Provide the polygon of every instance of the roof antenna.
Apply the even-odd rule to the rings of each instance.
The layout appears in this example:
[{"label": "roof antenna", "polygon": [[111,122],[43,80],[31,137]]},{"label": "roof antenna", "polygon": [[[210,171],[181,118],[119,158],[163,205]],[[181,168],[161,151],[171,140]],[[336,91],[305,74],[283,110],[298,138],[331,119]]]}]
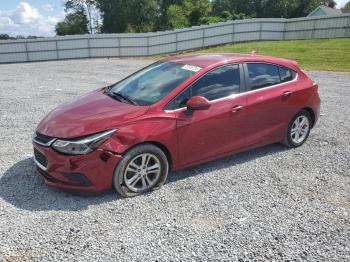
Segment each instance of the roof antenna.
[{"label": "roof antenna", "polygon": [[257,55],[257,51],[256,50],[252,50],[251,53],[252,57],[253,56]]}]

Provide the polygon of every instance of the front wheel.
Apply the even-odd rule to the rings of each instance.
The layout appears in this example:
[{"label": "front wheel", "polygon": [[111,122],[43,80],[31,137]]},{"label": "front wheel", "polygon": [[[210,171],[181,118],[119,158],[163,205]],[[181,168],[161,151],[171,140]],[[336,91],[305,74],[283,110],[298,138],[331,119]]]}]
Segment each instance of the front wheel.
[{"label": "front wheel", "polygon": [[133,148],[127,152],[119,163],[115,170],[113,181],[114,187],[119,194],[125,197],[135,196],[150,191],[163,185],[166,180],[169,170],[169,164],[166,156],[161,149],[151,144],[143,144]]},{"label": "front wheel", "polygon": [[286,146],[292,148],[301,146],[307,139],[309,135],[311,128],[312,123],[311,121],[311,117],[309,112],[305,110],[302,110],[296,114],[292,119],[289,124],[288,129],[285,135],[285,139],[281,142]]}]

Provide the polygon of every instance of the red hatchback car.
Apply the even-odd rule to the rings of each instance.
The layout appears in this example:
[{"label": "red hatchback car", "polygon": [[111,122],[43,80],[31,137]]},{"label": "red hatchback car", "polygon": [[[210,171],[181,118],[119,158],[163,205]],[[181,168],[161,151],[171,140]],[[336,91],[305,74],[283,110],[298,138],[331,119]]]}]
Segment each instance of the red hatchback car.
[{"label": "red hatchback car", "polygon": [[114,187],[118,193],[124,196],[135,196],[160,186],[166,181],[169,171],[181,169],[227,155],[281,141],[287,147],[298,147],[304,143],[320,114],[320,100],[318,94],[318,86],[303,73],[295,62],[283,59],[255,55],[225,54],[208,54],[170,57],[155,63],[110,86],[90,92],[74,101],[60,106],[47,115],[39,124],[33,137],[34,157],[38,172],[48,185],[70,190],[89,191],[93,192],[106,190]]}]

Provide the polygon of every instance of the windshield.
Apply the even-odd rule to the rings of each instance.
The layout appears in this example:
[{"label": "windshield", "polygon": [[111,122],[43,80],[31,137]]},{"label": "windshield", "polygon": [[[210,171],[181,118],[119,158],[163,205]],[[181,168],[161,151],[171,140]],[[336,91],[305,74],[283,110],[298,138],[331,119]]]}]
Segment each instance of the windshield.
[{"label": "windshield", "polygon": [[157,62],[147,67],[125,79],[113,85],[108,92],[109,95],[121,101],[133,104],[142,105],[150,105],[161,100],[177,87],[202,68],[171,62]]}]

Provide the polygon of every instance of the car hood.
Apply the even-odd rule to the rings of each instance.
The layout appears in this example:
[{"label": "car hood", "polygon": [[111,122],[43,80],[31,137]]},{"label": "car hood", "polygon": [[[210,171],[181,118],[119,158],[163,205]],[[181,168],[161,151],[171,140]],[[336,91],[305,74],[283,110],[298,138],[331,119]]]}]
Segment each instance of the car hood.
[{"label": "car hood", "polygon": [[49,113],[39,124],[36,131],[47,136],[62,138],[69,138],[78,137],[98,132],[117,127],[121,123],[144,114],[149,107],[137,106],[120,102],[108,96],[102,90],[98,90],[89,93],[71,102],[59,106]]}]

